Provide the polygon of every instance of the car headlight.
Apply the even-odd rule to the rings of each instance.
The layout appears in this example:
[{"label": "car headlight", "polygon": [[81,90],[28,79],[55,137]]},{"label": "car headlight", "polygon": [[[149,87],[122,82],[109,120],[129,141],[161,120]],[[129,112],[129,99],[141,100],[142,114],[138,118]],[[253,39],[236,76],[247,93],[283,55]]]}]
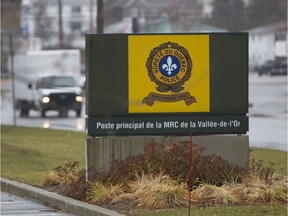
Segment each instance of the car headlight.
[{"label": "car headlight", "polygon": [[50,98],[48,96],[44,96],[42,99],[42,102],[45,103],[49,103],[50,102]]},{"label": "car headlight", "polygon": [[77,102],[82,102],[83,101],[83,97],[79,95],[77,95],[75,99]]}]

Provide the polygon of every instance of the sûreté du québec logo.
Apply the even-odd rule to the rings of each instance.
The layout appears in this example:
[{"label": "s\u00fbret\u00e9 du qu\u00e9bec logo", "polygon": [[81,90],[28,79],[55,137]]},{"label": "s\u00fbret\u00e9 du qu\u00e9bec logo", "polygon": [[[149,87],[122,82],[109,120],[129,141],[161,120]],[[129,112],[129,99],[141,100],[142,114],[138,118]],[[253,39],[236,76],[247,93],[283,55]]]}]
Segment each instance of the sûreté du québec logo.
[{"label": "s\u00fbret\u00e9 du qu\u00e9bec logo", "polygon": [[[157,87],[156,88],[157,92],[150,92],[148,96],[143,99],[143,103],[148,105],[152,107],[155,101],[164,102],[173,102],[184,101],[187,106],[197,102],[195,97],[191,96],[189,92],[182,92],[184,89],[183,85],[189,80],[192,74],[192,66],[193,68],[192,60],[187,49],[181,46],[177,43],[171,42],[170,41],[160,45],[152,50],[146,62],[146,67],[148,71],[148,75],[151,81],[156,83]],[[169,92],[174,93],[169,95],[165,94],[160,93],[166,93]]]}]

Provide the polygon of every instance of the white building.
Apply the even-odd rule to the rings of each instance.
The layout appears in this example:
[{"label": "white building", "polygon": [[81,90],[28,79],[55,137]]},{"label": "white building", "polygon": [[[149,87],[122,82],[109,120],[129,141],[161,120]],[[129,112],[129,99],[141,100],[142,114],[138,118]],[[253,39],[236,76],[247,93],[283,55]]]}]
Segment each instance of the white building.
[{"label": "white building", "polygon": [[[96,24],[97,0],[22,0],[21,15],[21,32],[22,38],[21,49],[22,51],[43,49],[59,47],[61,43],[59,26],[59,2],[62,2],[62,34],[65,47],[85,48],[85,33],[90,32],[96,32]],[[163,13],[175,12],[175,5],[179,7],[177,12],[190,18],[197,18],[203,16],[209,16],[211,13],[211,4],[212,0],[193,0],[195,1],[180,0],[175,4],[174,0],[120,0],[104,0],[106,5],[110,10],[106,17],[108,26],[104,30],[105,33],[124,32],[132,32],[132,16],[131,12],[140,11],[146,9],[149,11],[149,17],[155,15],[156,17]],[[111,23],[108,16],[113,16],[117,18],[119,16],[118,12],[123,15],[128,12],[122,19],[112,21],[115,23]],[[200,8],[199,1],[203,1],[203,8]],[[119,12],[120,7],[122,10]]]},{"label": "white building", "polygon": [[287,59],[287,22],[280,22],[275,24],[255,28],[248,31],[249,33],[249,65],[251,69],[262,64],[268,60],[272,60],[278,58],[282,58]]},{"label": "white building", "polygon": [[97,2],[94,0],[48,0],[50,1],[42,0],[23,0],[21,10],[21,35],[23,39],[21,50],[34,49],[40,49],[44,47],[46,48],[59,46],[61,42],[60,38],[59,9],[59,2],[61,2],[62,7],[62,43],[66,47],[72,47],[85,48],[85,33],[95,31],[96,25]]}]

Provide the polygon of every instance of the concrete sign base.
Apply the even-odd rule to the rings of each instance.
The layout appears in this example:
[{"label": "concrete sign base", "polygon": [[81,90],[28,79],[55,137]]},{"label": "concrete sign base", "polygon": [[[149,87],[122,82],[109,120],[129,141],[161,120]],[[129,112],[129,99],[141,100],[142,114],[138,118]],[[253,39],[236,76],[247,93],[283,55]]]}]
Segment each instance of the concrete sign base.
[{"label": "concrete sign base", "polygon": [[[166,144],[174,144],[180,141],[189,141],[191,137],[187,136],[147,136],[119,137],[109,136],[111,137],[106,137],[86,138],[86,167],[87,169],[96,171],[102,168],[108,169],[112,161],[116,159],[124,159],[128,156],[142,154],[145,148],[149,144],[157,143]],[[243,167],[248,165],[249,159],[249,137],[246,135],[212,135],[208,136],[193,136],[193,143],[204,148],[203,154],[207,155],[214,154],[229,162],[229,163]]]}]

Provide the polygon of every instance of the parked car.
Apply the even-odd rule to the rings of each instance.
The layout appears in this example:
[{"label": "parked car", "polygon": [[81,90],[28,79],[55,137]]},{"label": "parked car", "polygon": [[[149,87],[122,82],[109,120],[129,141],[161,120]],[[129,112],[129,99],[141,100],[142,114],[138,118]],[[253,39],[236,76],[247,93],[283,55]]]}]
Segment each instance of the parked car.
[{"label": "parked car", "polygon": [[260,66],[256,68],[257,73],[258,71],[259,76],[266,75],[287,75],[287,61],[285,60],[271,60],[267,61],[263,64]]}]

